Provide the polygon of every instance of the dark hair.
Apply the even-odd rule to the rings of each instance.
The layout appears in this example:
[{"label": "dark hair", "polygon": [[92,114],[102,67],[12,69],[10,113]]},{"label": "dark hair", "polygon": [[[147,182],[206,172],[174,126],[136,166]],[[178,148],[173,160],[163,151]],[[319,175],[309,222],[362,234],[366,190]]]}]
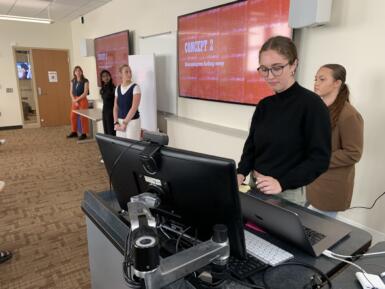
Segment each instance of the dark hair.
[{"label": "dark hair", "polygon": [[[100,94],[103,95],[105,89],[109,89],[114,90],[115,86],[112,79],[111,73],[107,70],[102,70],[100,73],[100,81],[101,85]],[[108,74],[110,76],[110,80],[106,83],[103,82],[102,77],[102,76],[104,73]]]},{"label": "dark hair", "polygon": [[350,92],[348,87],[345,82],[346,82],[346,69],[342,65],[338,64],[326,64],[320,68],[329,68],[332,72],[332,76],[334,80],[341,80],[341,85],[338,94],[334,102],[329,106],[329,110],[331,121],[332,128],[334,128],[336,125],[342,110],[346,102],[350,102],[349,99]]},{"label": "dark hair", "polygon": [[76,81],[77,79],[75,73],[76,70],[78,69],[82,72],[80,80],[81,82],[85,82],[86,81],[86,77],[85,79],[84,74],[82,68],[79,66],[75,66],[73,70],[73,79],[71,80]]},{"label": "dark hair", "polygon": [[[106,85],[111,86],[112,84],[112,86],[114,85],[113,82],[111,74],[108,70],[102,70],[100,73],[100,82],[102,85],[103,86],[108,86]],[[108,74],[110,78],[111,79],[107,82],[109,83],[104,83],[102,79],[102,75],[105,73]]]},{"label": "dark hair", "polygon": [[262,52],[264,52],[268,50],[273,50],[280,54],[286,58],[288,59],[290,65],[294,64],[298,57],[297,56],[297,50],[295,45],[291,39],[287,37],[281,36],[276,36],[268,39],[262,46],[259,52],[259,59],[261,56]]}]

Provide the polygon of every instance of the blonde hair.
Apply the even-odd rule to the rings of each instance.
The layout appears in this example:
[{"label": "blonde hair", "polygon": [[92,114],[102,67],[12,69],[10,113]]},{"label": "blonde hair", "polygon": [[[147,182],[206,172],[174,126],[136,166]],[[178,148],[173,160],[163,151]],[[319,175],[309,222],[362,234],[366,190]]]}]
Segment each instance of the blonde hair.
[{"label": "blonde hair", "polygon": [[124,64],[120,66],[119,69],[120,74],[124,68],[127,67],[131,72],[131,69],[129,65],[128,64]]}]

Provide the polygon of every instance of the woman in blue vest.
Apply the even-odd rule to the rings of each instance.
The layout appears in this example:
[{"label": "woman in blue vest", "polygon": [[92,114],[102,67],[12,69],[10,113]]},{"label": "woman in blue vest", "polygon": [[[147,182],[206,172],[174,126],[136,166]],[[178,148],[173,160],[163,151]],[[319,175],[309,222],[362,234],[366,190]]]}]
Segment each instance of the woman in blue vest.
[{"label": "woman in blue vest", "polygon": [[[78,115],[73,112],[73,110],[82,109],[88,109],[88,102],[87,97],[89,90],[89,84],[88,80],[84,77],[82,68],[79,66],[75,66],[73,73],[73,78],[70,84],[70,95],[72,100],[72,104],[70,116],[71,122],[71,133],[66,138],[71,138],[78,137],[77,131],[78,131],[77,123],[77,119]],[[87,135],[89,131],[89,123],[88,119],[84,117],[80,117],[81,123],[81,129],[82,133],[79,137],[79,140],[83,140],[87,138]]]},{"label": "woman in blue vest", "polygon": [[138,108],[140,103],[141,97],[141,93],[139,85],[131,81],[132,75],[130,67],[126,64],[125,64],[120,67],[119,71],[121,75],[122,83],[116,88],[115,93],[115,99],[113,115],[114,117],[114,127],[116,131],[116,136],[130,139],[139,140],[141,135],[141,127],[140,116]]}]

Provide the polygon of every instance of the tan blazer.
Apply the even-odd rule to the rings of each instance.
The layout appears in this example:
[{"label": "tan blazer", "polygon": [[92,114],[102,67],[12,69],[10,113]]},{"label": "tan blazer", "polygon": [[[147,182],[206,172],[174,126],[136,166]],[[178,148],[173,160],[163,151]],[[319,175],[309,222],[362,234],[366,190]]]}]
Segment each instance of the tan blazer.
[{"label": "tan blazer", "polygon": [[352,196],[354,183],[355,169],[355,164],[360,160],[363,149],[363,120],[360,114],[350,103],[346,102],[342,110],[336,126],[332,131],[332,152],[329,169],[312,183],[306,187],[306,193],[308,202],[315,208],[325,211],[343,211],[350,207]]}]

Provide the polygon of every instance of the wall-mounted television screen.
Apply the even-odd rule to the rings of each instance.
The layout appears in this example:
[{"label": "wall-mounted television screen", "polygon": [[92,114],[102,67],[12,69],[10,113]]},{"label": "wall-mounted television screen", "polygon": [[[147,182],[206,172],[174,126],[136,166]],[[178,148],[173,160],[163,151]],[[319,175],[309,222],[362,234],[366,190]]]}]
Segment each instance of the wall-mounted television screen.
[{"label": "wall-mounted television screen", "polygon": [[125,31],[119,32],[97,38],[94,41],[95,54],[96,58],[96,63],[98,79],[98,85],[101,86],[99,76],[101,71],[105,69],[109,71],[115,84],[120,82],[118,71],[120,66],[128,63],[129,47],[129,31],[127,30]]},{"label": "wall-mounted television screen", "polygon": [[181,16],[178,17],[178,72],[179,94],[182,97],[254,105],[263,98],[273,93],[258,73],[257,69],[259,65],[258,56],[259,50],[262,45],[269,37],[279,35],[292,37],[292,30],[288,25],[290,0],[249,0],[227,4]]},{"label": "wall-mounted television screen", "polygon": [[22,80],[31,79],[32,79],[32,75],[31,64],[28,62],[16,62],[17,73],[18,79]]}]

